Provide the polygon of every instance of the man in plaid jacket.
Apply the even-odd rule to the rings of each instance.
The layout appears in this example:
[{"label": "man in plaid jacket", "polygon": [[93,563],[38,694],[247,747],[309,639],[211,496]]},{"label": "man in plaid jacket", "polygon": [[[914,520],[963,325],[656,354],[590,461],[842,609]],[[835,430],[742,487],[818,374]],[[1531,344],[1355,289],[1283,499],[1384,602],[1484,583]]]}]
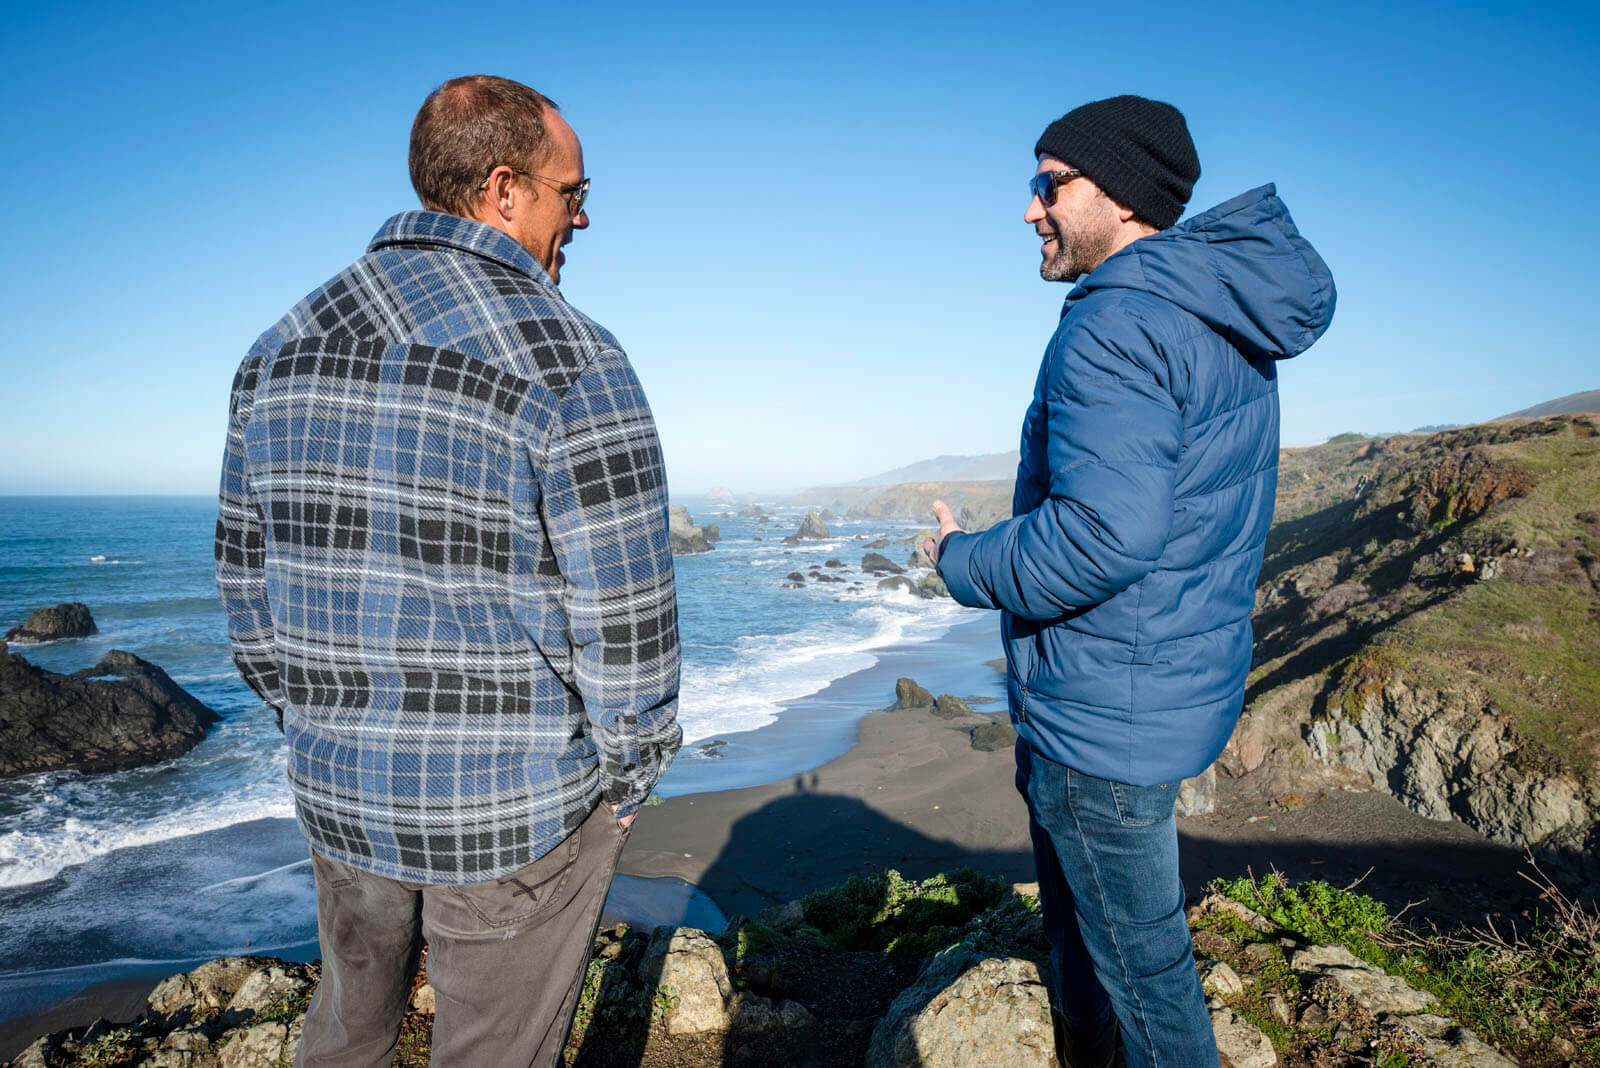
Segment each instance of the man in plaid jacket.
[{"label": "man in plaid jacket", "polygon": [[299,824],[312,846],[323,968],[296,1064],[348,1068],[389,1063],[423,939],[436,998],[434,1064],[556,1064],[571,1021],[594,932],[628,824],[677,751],[678,637],[663,462],[647,400],[616,338],[568,304],[558,289],[564,244],[588,224],[581,144],[550,101],[518,82],[476,75],[445,83],[426,100],[411,131],[410,174],[424,208],[390,218],[362,258],[301,302],[253,345],[234,380],[216,540],[216,572],[235,660],[248,684],[280,715]]}]

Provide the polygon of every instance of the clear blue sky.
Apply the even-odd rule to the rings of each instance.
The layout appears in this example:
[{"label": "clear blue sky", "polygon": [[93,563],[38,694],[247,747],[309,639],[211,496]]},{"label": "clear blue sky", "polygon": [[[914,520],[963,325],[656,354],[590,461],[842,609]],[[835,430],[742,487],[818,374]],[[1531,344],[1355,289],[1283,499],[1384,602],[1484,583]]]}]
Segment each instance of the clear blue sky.
[{"label": "clear blue sky", "polygon": [[1596,145],[1600,124],[1600,18],[1595,5],[1275,4],[785,6],[332,4],[42,5],[13,9],[0,44],[7,220],[0,274],[0,493],[213,491],[232,373],[251,340],[308,290],[355,258],[387,215],[416,205],[405,171],[408,124],[427,91],[454,74],[489,72],[520,79],[555,98],[584,141],[593,226],[568,248],[563,291],[623,340],[654,403],[674,491],[777,489],[851,479],[937,454],[1011,449],[1065,287],[1039,280],[1037,241],[1022,220],[1034,140],[1048,122],[1080,102],[1129,91],[1167,100],[1185,110],[1204,165],[1193,212],[1271,180],[1335,273],[1341,296],[1334,327],[1313,350],[1282,367],[1283,442],[1309,445],[1341,431],[1387,432],[1483,419],[1600,384],[1595,355]]}]

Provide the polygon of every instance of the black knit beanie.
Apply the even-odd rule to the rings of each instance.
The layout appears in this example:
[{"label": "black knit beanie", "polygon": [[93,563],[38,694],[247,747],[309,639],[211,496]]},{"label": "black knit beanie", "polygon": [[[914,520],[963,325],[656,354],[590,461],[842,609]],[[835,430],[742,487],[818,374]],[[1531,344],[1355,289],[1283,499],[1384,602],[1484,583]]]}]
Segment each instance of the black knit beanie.
[{"label": "black knit beanie", "polygon": [[1084,104],[1050,124],[1035,146],[1035,157],[1047,154],[1081,170],[1107,195],[1158,229],[1170,227],[1179,219],[1202,169],[1182,112],[1168,104],[1129,94]]}]

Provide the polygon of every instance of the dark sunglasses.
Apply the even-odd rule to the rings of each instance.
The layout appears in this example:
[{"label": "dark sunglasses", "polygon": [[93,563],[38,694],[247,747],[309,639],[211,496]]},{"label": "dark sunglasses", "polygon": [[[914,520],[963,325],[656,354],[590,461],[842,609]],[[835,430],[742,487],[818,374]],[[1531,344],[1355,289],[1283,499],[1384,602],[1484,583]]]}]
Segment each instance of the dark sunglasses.
[{"label": "dark sunglasses", "polygon": [[1032,196],[1038,198],[1045,207],[1052,206],[1056,198],[1056,187],[1076,178],[1084,177],[1084,173],[1071,166],[1058,170],[1038,173],[1029,181],[1029,188]]},{"label": "dark sunglasses", "polygon": [[[513,173],[536,179],[556,189],[565,199],[569,214],[575,216],[582,211],[590,186],[590,181],[587,176],[572,184],[565,184],[551,178],[532,172],[513,169]],[[487,177],[479,186],[480,191],[488,188],[489,179]]]}]

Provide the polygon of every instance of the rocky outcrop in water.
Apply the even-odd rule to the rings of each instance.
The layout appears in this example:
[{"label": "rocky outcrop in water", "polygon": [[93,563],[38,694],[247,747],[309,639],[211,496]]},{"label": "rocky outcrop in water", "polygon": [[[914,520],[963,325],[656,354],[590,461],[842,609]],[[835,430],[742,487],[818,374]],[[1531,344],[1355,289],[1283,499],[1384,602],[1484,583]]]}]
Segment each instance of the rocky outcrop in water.
[{"label": "rocky outcrop in water", "polygon": [[815,511],[807,513],[801,524],[793,536],[800,540],[823,540],[831,537],[831,532],[821,517]]},{"label": "rocky outcrop in water", "polygon": [[23,624],[10,629],[4,636],[5,641],[14,644],[29,644],[83,637],[96,633],[98,629],[87,606],[80,602],[70,602],[34,611]]},{"label": "rocky outcrop in water", "polygon": [[895,564],[888,558],[877,552],[868,552],[862,557],[861,570],[866,573],[876,575],[892,575],[902,573],[904,569]]},{"label": "rocky outcrop in water", "polygon": [[180,687],[159,667],[122,650],[111,650],[92,668],[65,676],[35,666],[0,642],[0,777],[70,769],[93,772],[115,770],[154,763],[181,755],[200,741],[208,727],[219,720],[216,714]]},{"label": "rocky outcrop in water", "polygon": [[688,555],[709,552],[713,549],[712,540],[720,540],[720,535],[715,539],[708,536],[708,532],[716,533],[716,526],[704,528],[695,525],[691,515],[685,508],[674,506],[669,509],[669,537],[673,555]]}]

